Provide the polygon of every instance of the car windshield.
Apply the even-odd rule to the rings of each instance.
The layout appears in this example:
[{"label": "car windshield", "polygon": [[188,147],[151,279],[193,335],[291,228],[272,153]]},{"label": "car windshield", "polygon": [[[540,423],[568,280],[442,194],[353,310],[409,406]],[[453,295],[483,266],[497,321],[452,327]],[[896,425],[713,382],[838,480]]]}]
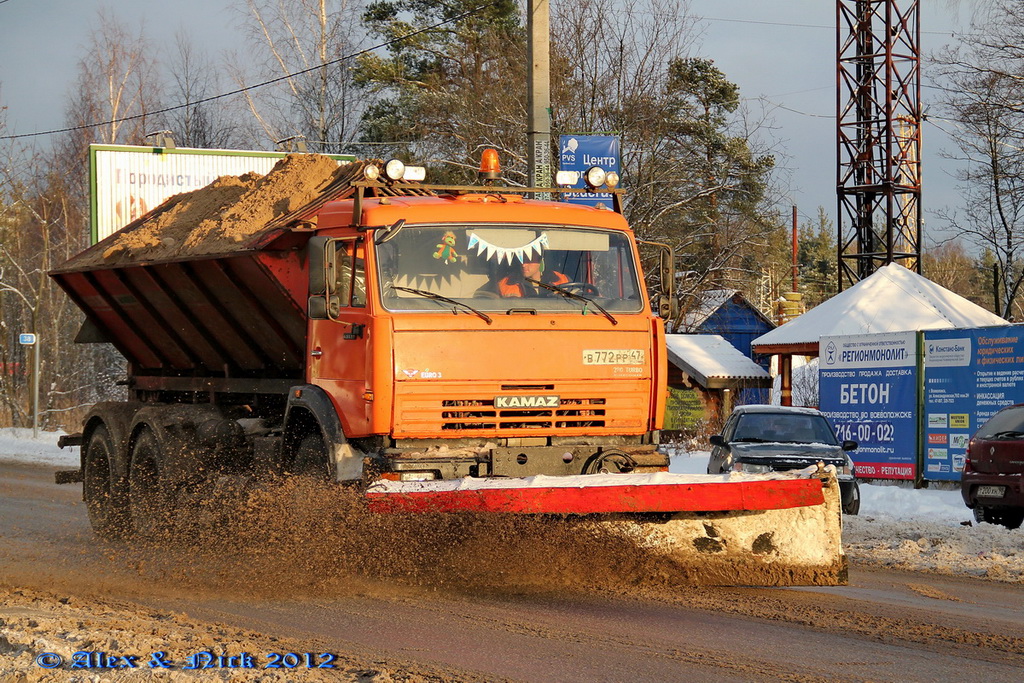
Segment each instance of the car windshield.
[{"label": "car windshield", "polygon": [[828,422],[823,416],[810,414],[782,413],[749,413],[740,416],[731,441],[802,443],[821,443],[831,445],[838,445],[836,437]]},{"label": "car windshield", "polygon": [[1024,407],[1014,406],[1000,411],[989,419],[977,432],[976,437],[983,438],[1017,437],[1024,436]]},{"label": "car windshield", "polygon": [[451,307],[450,299],[486,312],[505,312],[513,309],[603,315],[607,313],[640,312],[643,307],[632,245],[624,233],[568,227],[445,224],[430,226],[405,226],[390,240],[376,247],[383,305],[391,311],[434,311]]}]

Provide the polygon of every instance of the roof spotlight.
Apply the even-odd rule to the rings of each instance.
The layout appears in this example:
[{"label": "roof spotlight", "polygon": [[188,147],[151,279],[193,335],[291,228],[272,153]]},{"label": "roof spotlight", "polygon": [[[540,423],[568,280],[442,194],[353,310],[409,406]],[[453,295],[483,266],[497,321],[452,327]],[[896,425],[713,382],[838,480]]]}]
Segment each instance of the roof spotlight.
[{"label": "roof spotlight", "polygon": [[620,177],[618,173],[614,171],[609,171],[606,176],[606,183],[609,189],[613,189],[618,186],[620,181]]},{"label": "roof spotlight", "polygon": [[607,175],[604,169],[597,166],[588,168],[584,175],[584,179],[588,187],[592,189],[595,189],[605,184]]},{"label": "roof spotlight", "polygon": [[380,175],[380,171],[379,167],[374,164],[368,164],[363,168],[363,172],[365,179],[372,181],[378,179]]},{"label": "roof spotlight", "polygon": [[394,181],[403,179],[405,172],[405,163],[397,159],[392,159],[386,162],[384,171],[387,178]]}]

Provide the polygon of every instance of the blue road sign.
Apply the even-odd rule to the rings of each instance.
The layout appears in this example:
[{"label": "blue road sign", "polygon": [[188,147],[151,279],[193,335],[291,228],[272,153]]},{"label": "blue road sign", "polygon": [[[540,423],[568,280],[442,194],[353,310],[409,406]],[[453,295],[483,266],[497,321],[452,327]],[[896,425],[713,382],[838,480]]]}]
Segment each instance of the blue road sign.
[{"label": "blue road sign", "polygon": [[[561,135],[560,140],[559,171],[577,171],[581,177],[574,187],[584,188],[583,173],[592,167],[599,166],[607,172],[613,171],[620,174],[620,146],[618,136],[600,135]],[[596,206],[599,202],[612,207],[612,194],[605,192],[566,195],[567,202]]]}]

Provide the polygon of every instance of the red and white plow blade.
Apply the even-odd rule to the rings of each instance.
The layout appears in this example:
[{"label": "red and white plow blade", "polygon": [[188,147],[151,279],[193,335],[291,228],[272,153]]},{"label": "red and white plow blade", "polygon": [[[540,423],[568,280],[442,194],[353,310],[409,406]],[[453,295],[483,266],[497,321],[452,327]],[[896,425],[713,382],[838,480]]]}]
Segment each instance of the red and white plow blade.
[{"label": "red and white plow blade", "polygon": [[683,475],[661,473],[538,477],[519,479],[472,479],[420,482],[379,481],[370,486],[365,495],[371,511],[383,513],[494,513],[572,515],[551,523],[575,524],[628,540],[638,549],[667,561],[681,583],[711,585],[833,585],[846,583],[846,561],[842,550],[839,490],[835,476],[809,473],[756,475]]},{"label": "red and white plow blade", "polygon": [[658,473],[646,474],[584,475],[560,477],[540,476],[518,479],[487,479],[469,478],[457,480],[417,482],[398,482],[382,480],[373,484],[366,494],[371,511],[385,513],[488,512],[529,514],[582,514],[746,511],[780,509],[819,505],[825,501],[820,479],[805,477],[781,477],[777,475],[681,475]]}]

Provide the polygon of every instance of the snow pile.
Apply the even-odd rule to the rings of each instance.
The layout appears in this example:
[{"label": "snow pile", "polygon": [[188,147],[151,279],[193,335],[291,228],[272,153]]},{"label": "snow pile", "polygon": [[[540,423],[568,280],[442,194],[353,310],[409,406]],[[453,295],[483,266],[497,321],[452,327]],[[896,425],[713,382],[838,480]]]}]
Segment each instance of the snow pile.
[{"label": "snow pile", "polygon": [[64,432],[39,432],[37,438],[33,439],[33,430],[28,428],[0,428],[0,461],[41,464],[64,468],[76,468],[80,466],[80,447],[57,448],[57,440]]},{"label": "snow pile", "polygon": [[958,490],[917,490],[861,483],[862,504],[860,517],[845,517],[843,537],[845,549],[850,560],[862,563],[955,575],[964,574],[1018,583],[1024,582],[1024,529],[1009,530],[1001,526],[974,522],[972,511],[965,506]]},{"label": "snow pile", "polygon": [[[970,575],[1017,583],[1024,582],[1024,529],[1008,530],[1001,526],[974,522],[972,511],[965,506],[958,490],[912,489],[861,482],[861,515],[844,517],[843,542],[846,555],[854,563],[954,575]],[[701,473],[706,471],[709,453],[705,451],[677,451],[672,454],[670,471],[677,473]]]}]

